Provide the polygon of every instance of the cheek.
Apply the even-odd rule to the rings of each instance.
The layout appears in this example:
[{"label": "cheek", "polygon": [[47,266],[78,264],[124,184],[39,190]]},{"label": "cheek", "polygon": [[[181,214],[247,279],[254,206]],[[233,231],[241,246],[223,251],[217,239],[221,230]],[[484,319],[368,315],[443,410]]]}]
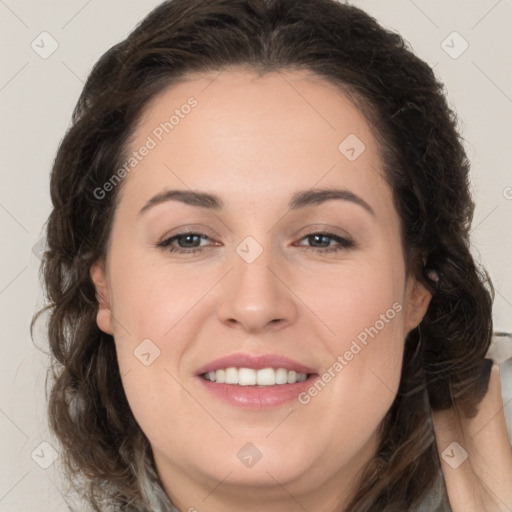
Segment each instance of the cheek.
[{"label": "cheek", "polygon": [[[398,347],[401,347],[401,338],[404,332],[404,321],[405,277],[399,254],[395,261],[391,255],[377,259],[368,259],[364,262],[354,259],[328,271],[315,273],[314,278],[298,283],[300,295],[311,309],[329,330],[331,335],[325,337],[331,347],[338,354],[350,348],[351,341],[357,339],[363,344],[372,339],[387,339],[389,352],[393,352],[393,342],[398,339]],[[385,344],[384,342],[372,348],[377,351],[381,351],[384,358],[387,349],[382,351],[379,347]]]},{"label": "cheek", "polygon": [[[329,460],[350,460],[357,452],[370,444],[372,439],[376,441],[376,431],[393,403],[400,383],[404,336],[403,325],[403,310],[398,302],[383,301],[381,305],[365,303],[364,316],[354,305],[354,310],[341,312],[337,326],[342,334],[330,343],[330,351],[336,356],[322,370],[320,383],[316,383],[306,391],[307,396],[301,398],[310,401],[305,407],[311,409],[303,414],[311,418],[322,418],[323,444],[329,448]],[[350,317],[353,311],[356,317]]]},{"label": "cheek", "polygon": [[[156,264],[149,258],[132,254],[128,259],[117,258],[118,263],[112,271],[111,276],[112,287],[114,291],[114,312],[117,322],[116,333],[125,338],[128,332],[132,338],[153,338],[158,341],[168,337],[174,327],[181,319],[185,319],[188,312],[198,303],[208,284],[210,278],[206,274],[204,279],[197,279],[198,271],[193,269],[192,265],[172,266],[165,262]],[[116,256],[113,252],[113,261]]]},{"label": "cheek", "polygon": [[[324,418],[326,431],[331,432],[338,442],[341,457],[350,447],[366,443],[381,421],[392,404],[399,386],[405,336],[404,274],[399,253],[395,259],[375,261],[363,267],[355,264],[331,275],[320,277],[315,281],[316,291],[308,296],[314,310],[330,329],[331,335],[324,338],[332,358],[323,367],[322,381],[304,397],[304,402],[310,400],[308,407],[316,410],[312,416]],[[327,290],[321,299],[321,289]]]},{"label": "cheek", "polygon": [[[124,389],[131,409],[139,425],[150,439],[167,439],[169,426],[179,421],[183,433],[198,427],[191,418],[204,414],[179,383],[179,363],[197,334],[198,323],[195,315],[200,310],[195,308],[204,292],[214,284],[215,278],[207,276],[203,279],[197,279],[197,271],[192,270],[191,264],[186,271],[180,271],[178,266],[154,265],[149,258],[138,257],[135,251],[128,258],[121,258],[112,250],[112,260],[117,262],[112,266],[111,281],[114,292],[113,308],[116,350]],[[212,285],[207,284],[211,278]]]}]

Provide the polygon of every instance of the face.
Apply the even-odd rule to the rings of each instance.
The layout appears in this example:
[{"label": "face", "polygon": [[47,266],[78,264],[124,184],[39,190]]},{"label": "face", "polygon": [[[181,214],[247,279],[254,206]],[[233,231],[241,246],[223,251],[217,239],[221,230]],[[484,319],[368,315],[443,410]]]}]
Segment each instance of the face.
[{"label": "face", "polygon": [[123,179],[105,261],[97,262],[90,271],[101,300],[97,325],[114,337],[124,389],[135,418],[151,443],[157,468],[169,494],[185,507],[194,506],[179,495],[178,487],[189,491],[188,496],[219,486],[210,500],[242,492],[246,498],[263,489],[283,495],[281,485],[296,497],[327,491],[335,481],[336,493],[354,484],[357,471],[374,453],[378,440],[378,427],[395,397],[399,383],[405,334],[422,320],[430,295],[406,272],[400,237],[400,221],[382,171],[377,143],[365,118],[341,92],[323,80],[300,70],[260,76],[242,68],[223,71],[220,75],[197,75],[168,89],[151,101],[130,144],[137,161]]}]

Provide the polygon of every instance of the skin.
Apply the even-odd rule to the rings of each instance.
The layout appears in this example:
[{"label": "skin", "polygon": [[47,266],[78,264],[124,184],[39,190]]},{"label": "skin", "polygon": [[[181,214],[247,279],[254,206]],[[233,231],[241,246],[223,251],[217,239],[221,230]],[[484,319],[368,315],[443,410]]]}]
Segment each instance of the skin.
[{"label": "skin", "polygon": [[[256,511],[341,510],[351,497],[362,467],[374,455],[378,440],[378,427],[397,394],[405,335],[422,320],[431,297],[420,283],[406,273],[400,238],[400,223],[388,184],[384,181],[377,143],[364,116],[337,88],[304,71],[273,73],[260,77],[241,67],[213,75],[196,75],[155,97],[138,126],[131,150],[140,148],[155,128],[193,95],[199,103],[123,180],[106,257],[90,269],[100,303],[97,320],[100,329],[114,336],[125,391],[135,417],[151,443],[158,472],[169,496],[180,510],[216,511],[235,510]],[[402,308],[306,406],[295,400],[274,409],[246,410],[228,404],[207,392],[195,374],[201,366],[219,357],[239,352],[284,355],[324,373],[360,334],[396,303]],[[313,188],[342,187],[368,202],[375,214],[348,200],[332,200],[300,210],[288,211],[287,205],[293,193]],[[138,214],[149,199],[166,189],[191,189],[218,194],[226,204],[222,210],[213,211],[169,200]],[[156,244],[188,227],[209,237],[199,243],[204,251],[196,254],[174,254]],[[321,254],[322,242],[305,236],[324,230],[352,239],[356,246]],[[365,143],[365,149],[355,161],[349,161],[337,147],[351,133]],[[134,350],[147,337],[159,348],[161,354],[147,367],[134,356]],[[264,251],[249,264],[235,250],[248,235],[254,238]],[[236,454],[249,441],[256,446],[263,456],[251,469],[244,466]],[[327,238],[326,245],[337,246],[335,239]]]},{"label": "skin", "polygon": [[465,417],[463,413],[459,415],[452,409],[433,412],[432,416],[439,455],[450,502],[453,512],[509,512],[512,508],[512,452],[505,419],[499,369],[499,365],[493,365],[487,393],[479,405],[477,414],[472,418]]}]

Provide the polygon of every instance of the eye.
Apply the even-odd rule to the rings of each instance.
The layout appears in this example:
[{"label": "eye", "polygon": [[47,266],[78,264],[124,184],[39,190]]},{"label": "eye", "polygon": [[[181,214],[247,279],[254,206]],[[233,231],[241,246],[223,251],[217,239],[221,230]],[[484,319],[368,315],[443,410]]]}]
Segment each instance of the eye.
[{"label": "eye", "polygon": [[[202,250],[201,246],[195,245],[196,243],[209,238],[208,236],[202,233],[190,232],[183,232],[185,233],[180,233],[162,241],[156,246],[163,248],[172,253],[194,254]],[[178,241],[178,246],[172,244],[176,241]]]},{"label": "eye", "polygon": [[[332,233],[324,232],[315,232],[307,235],[300,240],[306,239],[314,244],[319,243],[321,247],[307,247],[316,252],[322,253],[333,252],[349,249],[355,247],[355,243],[351,240]],[[339,244],[331,247],[329,239],[333,240]]]}]

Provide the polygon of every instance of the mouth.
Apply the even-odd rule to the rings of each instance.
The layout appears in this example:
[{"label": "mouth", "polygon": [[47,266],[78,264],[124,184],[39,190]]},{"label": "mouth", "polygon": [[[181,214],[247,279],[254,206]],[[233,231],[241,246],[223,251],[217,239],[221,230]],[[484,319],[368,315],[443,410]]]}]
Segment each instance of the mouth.
[{"label": "mouth", "polygon": [[219,359],[208,364],[197,372],[197,376],[203,385],[212,395],[233,406],[258,410],[280,406],[294,399],[312,383],[319,376],[314,369],[282,356],[272,355],[255,356],[247,354],[236,354]]}]

